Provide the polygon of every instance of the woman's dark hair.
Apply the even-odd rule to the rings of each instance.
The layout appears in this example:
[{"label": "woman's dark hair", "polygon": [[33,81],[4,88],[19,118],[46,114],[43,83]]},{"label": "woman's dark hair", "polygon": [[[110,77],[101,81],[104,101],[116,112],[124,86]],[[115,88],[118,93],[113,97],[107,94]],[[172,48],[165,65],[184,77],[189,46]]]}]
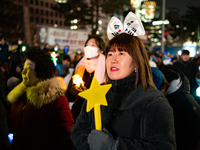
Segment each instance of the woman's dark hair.
[{"label": "woman's dark hair", "polygon": [[103,50],[104,52],[105,46],[105,42],[103,41],[104,40],[99,37],[95,36],[90,36],[85,43],[85,47],[86,46],[88,41],[91,39],[95,39],[96,44],[102,52]]},{"label": "woman's dark hair", "polygon": [[145,89],[150,85],[156,88],[154,82],[153,84],[152,74],[149,63],[148,58],[145,47],[143,43],[139,38],[126,33],[121,33],[110,40],[106,48],[106,53],[105,55],[107,59],[107,55],[111,47],[115,47],[120,51],[124,51],[128,52],[130,56],[131,56],[136,67],[136,79],[135,88],[138,84],[140,80],[142,84],[144,89]]},{"label": "woman's dark hair", "polygon": [[71,62],[71,59],[69,55],[68,54],[64,54],[63,56],[63,60],[69,60],[67,61]]},{"label": "woman's dark hair", "polygon": [[6,42],[6,37],[2,36],[1,38],[0,36],[0,40],[4,39]]},{"label": "woman's dark hair", "polygon": [[57,72],[57,70],[55,66],[54,65],[53,60],[52,62],[51,57],[49,53],[44,51],[40,49],[32,48],[31,48],[24,52],[24,54],[25,58],[30,60],[34,62],[35,64],[35,70],[34,70],[36,73],[36,77],[39,78],[43,79],[43,80],[51,78],[55,76]]}]

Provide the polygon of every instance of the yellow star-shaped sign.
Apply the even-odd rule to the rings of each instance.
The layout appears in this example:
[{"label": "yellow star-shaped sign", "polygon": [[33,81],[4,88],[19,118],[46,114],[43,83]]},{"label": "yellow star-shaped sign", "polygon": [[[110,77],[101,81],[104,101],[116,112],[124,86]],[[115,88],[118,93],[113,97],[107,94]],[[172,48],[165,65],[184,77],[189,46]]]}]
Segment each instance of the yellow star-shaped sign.
[{"label": "yellow star-shaped sign", "polygon": [[91,85],[89,89],[79,93],[78,95],[86,99],[87,99],[87,106],[86,111],[88,112],[94,107],[97,105],[102,105],[107,106],[106,96],[105,98],[105,96],[109,89],[111,88],[112,84],[100,85],[96,78],[97,77],[93,77],[93,79]]}]

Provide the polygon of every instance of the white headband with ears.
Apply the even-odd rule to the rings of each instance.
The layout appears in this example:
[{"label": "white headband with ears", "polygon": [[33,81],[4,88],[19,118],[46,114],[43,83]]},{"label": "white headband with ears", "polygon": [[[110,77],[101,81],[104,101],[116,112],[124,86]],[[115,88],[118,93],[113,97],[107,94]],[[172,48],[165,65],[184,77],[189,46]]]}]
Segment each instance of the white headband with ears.
[{"label": "white headband with ears", "polygon": [[114,16],[111,19],[108,24],[107,31],[107,35],[109,40],[113,38],[115,36],[121,33],[126,33],[130,34],[134,36],[140,36],[145,35],[145,31],[143,25],[140,20],[134,13],[130,12],[129,12],[127,16],[125,18],[124,23],[124,27],[122,23],[119,19]]}]

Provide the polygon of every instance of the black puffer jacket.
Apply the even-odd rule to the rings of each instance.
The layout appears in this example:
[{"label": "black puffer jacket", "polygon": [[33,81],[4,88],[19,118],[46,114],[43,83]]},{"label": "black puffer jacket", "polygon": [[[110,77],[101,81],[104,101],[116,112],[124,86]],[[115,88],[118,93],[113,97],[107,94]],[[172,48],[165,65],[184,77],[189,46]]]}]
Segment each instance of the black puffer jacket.
[{"label": "black puffer jacket", "polygon": [[9,140],[8,139],[8,129],[7,118],[5,109],[0,100],[0,149],[5,150],[9,150],[11,149]]},{"label": "black puffer jacket", "polygon": [[[180,79],[181,85],[177,90],[172,90],[175,91],[167,95],[166,96],[169,102],[173,109],[174,113],[175,125],[175,129],[177,144],[177,149],[180,150],[200,150],[200,108],[199,104],[198,104],[190,93],[189,88],[189,81],[185,75],[180,71],[174,68],[170,67],[172,69],[180,75]],[[169,72],[164,74],[169,76]],[[173,87],[177,87],[179,86],[175,86]]]},{"label": "black puffer jacket", "polygon": [[198,71],[198,67],[197,63],[190,58],[191,59],[187,62],[184,62],[181,58],[176,62],[175,62],[173,66],[177,69],[178,69],[184,73],[188,79],[190,83],[190,90],[191,96],[192,94],[194,98],[198,100],[200,99],[197,97],[196,96],[196,90],[198,86],[198,84],[196,82],[196,77],[195,79],[196,74]]},{"label": "black puffer jacket", "polygon": [[[102,106],[102,127],[107,129],[113,136],[118,143],[117,149],[122,150],[130,150],[134,149],[143,150],[172,150],[176,149],[176,144],[175,139],[173,111],[166,98],[156,89],[152,87],[147,88],[145,92],[141,84],[136,88],[134,88],[135,74],[133,74],[128,77],[124,79],[116,81],[109,80],[109,83],[112,83],[112,86],[106,96],[108,104],[108,106]],[[94,128],[94,119],[93,110],[86,114],[86,102],[85,102],[76,123],[74,124],[71,137],[76,148],[80,150],[88,150],[89,146],[87,143],[87,137]]]}]

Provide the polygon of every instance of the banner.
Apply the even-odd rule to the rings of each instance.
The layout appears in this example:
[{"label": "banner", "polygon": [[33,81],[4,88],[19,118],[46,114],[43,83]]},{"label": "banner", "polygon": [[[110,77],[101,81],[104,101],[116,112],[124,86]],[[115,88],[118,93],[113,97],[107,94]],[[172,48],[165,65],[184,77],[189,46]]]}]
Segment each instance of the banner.
[{"label": "banner", "polygon": [[77,51],[79,48],[82,52],[84,47],[85,42],[88,38],[88,33],[87,31],[77,30],[71,30],[55,28],[48,27],[42,26],[37,26],[37,41],[39,45],[43,45],[46,43],[47,43],[51,46],[53,46],[56,44],[58,44],[62,50],[63,49],[67,46],[70,51]]}]

